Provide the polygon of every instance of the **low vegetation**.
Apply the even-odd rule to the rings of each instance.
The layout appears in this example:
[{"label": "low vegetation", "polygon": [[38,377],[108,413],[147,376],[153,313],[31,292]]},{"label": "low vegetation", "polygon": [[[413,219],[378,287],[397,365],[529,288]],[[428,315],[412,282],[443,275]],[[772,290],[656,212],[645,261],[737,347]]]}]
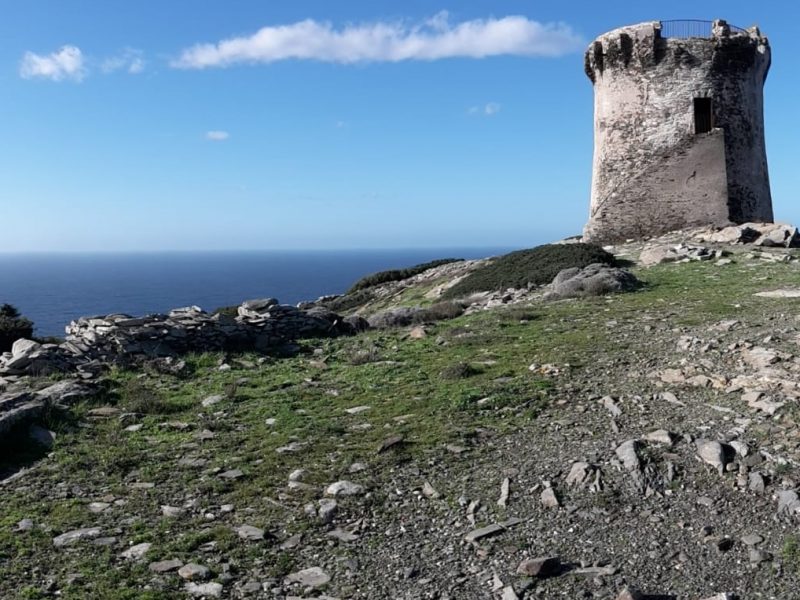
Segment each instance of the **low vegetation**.
[{"label": "low vegetation", "polygon": [[367,289],[361,289],[354,292],[350,292],[332,299],[323,303],[325,307],[334,312],[339,313],[343,313],[362,306],[372,300],[374,296],[371,290]]},{"label": "low vegetation", "polygon": [[550,283],[559,272],[565,269],[575,267],[581,268],[593,263],[614,264],[614,256],[597,246],[583,243],[555,244],[544,245],[531,249],[516,251],[502,256],[471,273],[445,293],[444,297],[449,298],[465,297],[477,292],[498,291],[510,288],[524,288],[530,285],[542,285]]},{"label": "low vegetation", "polygon": [[[632,535],[656,527],[671,547],[685,547],[691,556],[706,557],[708,547],[726,568],[716,572],[741,579],[740,589],[763,578],[774,597],[791,597],[800,552],[794,535],[783,540],[765,514],[775,513],[774,502],[733,488],[734,472],[721,479],[695,460],[689,443],[675,444],[682,471],[665,500],[682,520],[698,514],[723,535],[735,536],[742,527],[724,527],[726,520],[760,510],[746,529],[764,535],[763,548],[784,560],[781,578],[767,568],[734,570],[749,559],[743,543],[722,555],[691,529],[637,518],[664,498],[639,499],[622,486],[625,475],[618,469],[604,468],[604,493],[563,489],[578,512],[540,507],[538,483],[557,474],[561,483],[574,457],[595,453],[599,462],[615,455],[610,439],[625,439],[662,426],[693,434],[712,421],[694,416],[701,409],[712,415],[714,429],[731,427],[710,404],[743,409],[738,395],[707,388],[680,387],[681,407],[652,399],[663,390],[646,373],[680,360],[674,330],[710,337],[709,326],[732,318],[757,330],[735,329],[727,338],[761,339],[786,309],[752,295],[775,285],[800,286],[799,263],[734,262],[727,265],[709,262],[659,266],[637,273],[647,285],[637,293],[504,307],[438,320],[418,339],[399,329],[375,330],[353,337],[303,340],[296,356],[268,361],[256,354],[200,354],[185,357],[191,377],[116,368],[109,376],[110,392],[72,407],[75,423],[44,424],[59,434],[49,456],[39,450],[37,467],[3,485],[3,512],[0,516],[0,598],[65,598],[184,598],[184,583],[175,572],[157,576],[148,564],[169,559],[209,566],[211,580],[225,583],[224,597],[236,597],[248,579],[279,587],[288,573],[320,565],[334,578],[324,593],[345,598],[352,580],[365,588],[361,597],[395,597],[379,590],[419,585],[413,578],[382,579],[390,551],[414,566],[421,553],[453,548],[452,563],[418,562],[431,588],[441,589],[452,578],[453,564],[465,571],[474,565],[475,549],[459,542],[470,527],[458,502],[462,495],[484,502],[475,527],[519,516],[526,521],[499,536],[493,550],[512,573],[520,558],[518,548],[553,551],[578,561],[602,552],[577,535],[542,540],[541,532],[555,521],[563,532],[575,523],[602,528],[615,566],[640,581],[646,574],[647,554],[622,554]],[[328,484],[343,479],[367,486],[368,496],[340,498],[335,523],[324,525],[304,512]],[[542,597],[583,597],[578,588],[596,583],[569,575],[536,582]],[[97,526],[108,546],[86,540],[58,549],[52,539],[67,531]],[[696,571],[690,569],[671,582],[682,598],[702,588]],[[597,397],[607,393],[617,398],[623,415],[612,421]],[[266,541],[244,541],[236,532],[243,524],[265,529]],[[730,510],[698,512],[696,496],[702,492]],[[364,520],[354,541],[339,543],[330,534]],[[500,486],[513,467],[509,507],[497,507]],[[141,560],[124,559],[121,553],[140,542],[152,545]],[[752,437],[774,431],[775,420],[751,426]],[[306,488],[290,489],[287,477],[301,469]],[[358,579],[350,579],[343,559],[359,561]],[[465,579],[457,597],[476,597],[474,584]],[[424,483],[428,481],[442,498],[424,497]],[[610,578],[602,597],[617,597]],[[435,309],[455,316],[457,303]],[[96,413],[98,407],[119,409],[109,417]],[[178,516],[165,516],[162,506],[179,508]],[[18,530],[22,519],[31,519],[32,529]],[[449,530],[431,534],[432,521]],[[9,457],[0,450],[0,471]],[[599,526],[583,516],[598,514]],[[639,408],[656,406],[656,416]],[[789,432],[797,425],[782,417]],[[795,466],[785,475],[796,480]]]},{"label": "low vegetation", "polygon": [[409,278],[420,274],[429,269],[456,262],[460,262],[464,259],[450,258],[444,258],[416,265],[408,268],[388,270],[368,275],[360,279],[352,285],[346,294],[352,294],[357,291],[373,287],[378,285]]},{"label": "low vegetation", "polygon": [[17,308],[10,304],[0,304],[0,352],[10,351],[13,344],[16,340],[23,338],[31,338],[33,334],[33,322],[20,314]]}]

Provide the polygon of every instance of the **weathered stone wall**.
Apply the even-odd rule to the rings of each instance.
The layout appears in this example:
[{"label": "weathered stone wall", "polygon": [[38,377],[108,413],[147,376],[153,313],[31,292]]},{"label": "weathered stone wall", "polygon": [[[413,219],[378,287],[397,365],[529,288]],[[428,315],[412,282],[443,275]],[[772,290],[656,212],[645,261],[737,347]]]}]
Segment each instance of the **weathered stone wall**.
[{"label": "weathered stone wall", "polygon": [[599,234],[603,240],[639,239],[653,235],[695,226],[711,225],[724,226],[730,222],[727,206],[728,194],[725,159],[724,134],[720,129],[709,134],[688,138],[673,148],[670,154],[663,156],[657,168],[625,180],[625,192],[602,208],[602,220],[598,219],[594,222],[602,228]]},{"label": "weathered stone wall", "polygon": [[[662,39],[658,21],[618,29],[598,37],[586,52],[586,71],[595,88],[594,124],[595,142],[590,219],[583,234],[591,241],[613,241],[702,224],[722,225],[726,222],[769,221],[773,219],[763,129],[763,83],[771,61],[768,41],[755,29],[733,34],[721,21],[716,24],[711,38]],[[709,134],[694,134],[694,98],[712,98],[714,131]],[[725,191],[722,195],[721,179],[725,179]],[[706,195],[700,187],[711,185]]]},{"label": "weathered stone wall", "polygon": [[11,352],[0,354],[0,376],[40,375],[56,372],[81,371],[89,373],[95,368],[114,363],[130,363],[142,358],[172,357],[191,352],[230,350],[251,350],[266,351],[301,338],[333,336],[356,333],[363,325],[359,317],[342,318],[337,314],[320,307],[302,309],[289,305],[281,305],[274,298],[246,301],[240,306],[236,317],[207,313],[198,307],[178,308],[165,315],[150,315],[138,318],[120,314],[98,317],[85,317],[72,322],[66,328],[66,341],[61,344],[42,344],[24,339],[16,341]]}]

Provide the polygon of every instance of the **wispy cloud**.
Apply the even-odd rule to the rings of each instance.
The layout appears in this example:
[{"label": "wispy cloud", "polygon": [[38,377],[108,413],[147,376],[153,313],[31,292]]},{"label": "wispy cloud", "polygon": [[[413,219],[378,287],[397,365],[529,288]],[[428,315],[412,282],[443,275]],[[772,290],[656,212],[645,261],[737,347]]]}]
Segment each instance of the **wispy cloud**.
[{"label": "wispy cloud", "polygon": [[230,135],[227,131],[217,130],[211,130],[206,133],[206,139],[210,141],[224,141],[229,139]]},{"label": "wispy cloud", "polygon": [[473,115],[477,115],[492,116],[500,112],[501,108],[501,104],[494,102],[489,102],[484,105],[480,106],[473,106],[468,109],[468,114]]},{"label": "wispy cloud", "polygon": [[175,68],[196,69],[227,66],[243,63],[267,63],[291,59],[306,59],[337,63],[392,62],[411,60],[433,60],[458,57],[479,58],[503,55],[538,57],[554,57],[582,49],[585,44],[584,39],[564,23],[541,23],[522,16],[482,19],[451,23],[447,11],[423,22],[414,24],[394,21],[351,24],[337,30],[329,23],[309,19],[291,24],[265,27],[250,36],[229,38],[215,43],[199,44],[183,50],[179,57],[171,63]]},{"label": "wispy cloud", "polygon": [[87,71],[84,61],[84,57],[78,46],[66,45],[51,54],[43,55],[37,54],[29,51],[25,53],[20,64],[19,72],[20,76],[26,79],[40,78],[55,81],[71,80],[80,82],[85,76]]},{"label": "wispy cloud", "polygon": [[118,71],[123,70],[131,74],[138,74],[144,71],[145,66],[145,62],[142,51],[132,48],[126,48],[122,53],[116,56],[107,58],[101,63],[100,68],[103,73],[112,73]]}]

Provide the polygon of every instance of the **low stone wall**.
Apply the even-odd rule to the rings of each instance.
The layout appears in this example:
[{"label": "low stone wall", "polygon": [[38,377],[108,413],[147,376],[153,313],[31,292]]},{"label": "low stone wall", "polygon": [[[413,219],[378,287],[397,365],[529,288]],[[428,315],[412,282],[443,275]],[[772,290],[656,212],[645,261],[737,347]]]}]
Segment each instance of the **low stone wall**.
[{"label": "low stone wall", "polygon": [[210,314],[195,306],[175,309],[168,314],[157,314],[140,317],[118,314],[96,317],[84,317],[70,323],[66,328],[66,341],[60,345],[42,344],[29,340],[17,340],[10,353],[0,355],[0,376],[41,375],[56,372],[81,371],[88,375],[103,364],[130,363],[138,359],[177,356],[190,352],[229,350],[248,350],[267,351],[298,339],[352,334],[364,325],[357,318],[344,318],[319,306],[302,309],[289,305],[281,305],[276,299],[248,300],[238,307],[238,315]]}]

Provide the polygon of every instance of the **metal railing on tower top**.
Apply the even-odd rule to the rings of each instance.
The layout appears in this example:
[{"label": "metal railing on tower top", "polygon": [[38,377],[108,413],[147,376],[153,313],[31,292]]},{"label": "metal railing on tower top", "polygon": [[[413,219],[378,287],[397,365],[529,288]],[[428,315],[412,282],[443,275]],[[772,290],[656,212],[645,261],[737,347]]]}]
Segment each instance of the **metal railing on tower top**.
[{"label": "metal railing on tower top", "polygon": [[[682,39],[691,38],[712,38],[713,21],[699,20],[666,20],[661,22],[661,38],[678,38]],[[732,33],[746,33],[745,29],[732,25],[728,25]]]}]

